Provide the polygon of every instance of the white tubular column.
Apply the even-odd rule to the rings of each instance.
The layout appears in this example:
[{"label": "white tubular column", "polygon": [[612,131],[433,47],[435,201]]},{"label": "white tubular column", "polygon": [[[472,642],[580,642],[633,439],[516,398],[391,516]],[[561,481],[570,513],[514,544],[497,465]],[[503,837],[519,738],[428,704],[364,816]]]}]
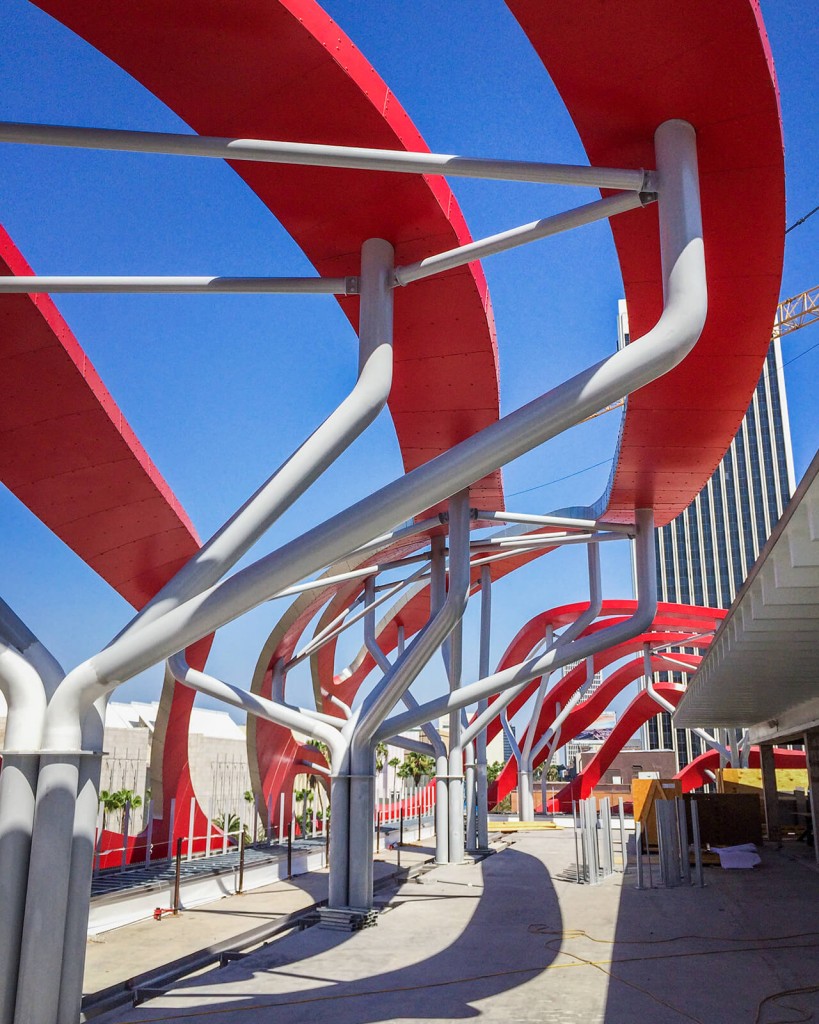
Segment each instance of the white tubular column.
[{"label": "white tubular column", "polygon": [[16,647],[0,640],[0,690],[8,704],[3,763],[0,773],[0,949],[0,1023],[11,1024],[13,1019],[21,940],[25,910],[25,898],[35,801],[40,745],[46,700],[40,676]]},{"label": "white tubular column", "polygon": [[464,745],[464,782],[466,811],[465,816],[465,846],[467,852],[474,852],[477,848],[477,826],[476,805],[477,791],[476,782],[475,749],[474,742]]},{"label": "white tubular column", "polygon": [[98,799],[106,709],[110,694],[105,694],[94,703],[85,716],[82,727],[82,742],[84,754],[79,763],[78,791],[75,811],[65,935],[65,949],[75,950],[75,955],[64,958],[57,1024],[76,1024],[80,1017],[88,921],[90,906],[88,895],[91,888],[96,827],[99,804]]},{"label": "white tubular column", "polygon": [[[476,818],[477,846],[479,850],[488,849],[489,842],[488,831],[488,791],[487,768],[487,748],[486,729],[481,729],[475,738],[476,760]],[[481,567],[481,595],[479,657],[479,676],[484,679],[489,673],[491,630],[491,572],[487,564]],[[485,699],[478,703],[477,715],[484,712],[489,702]]]},{"label": "white tubular column", "polygon": [[[434,811],[435,825],[435,864],[447,864],[449,859],[448,768],[448,755],[442,741],[435,753],[436,765],[435,788],[436,799]],[[443,537],[434,537],[432,541],[432,571],[430,583],[430,605],[434,613],[439,612],[444,603],[446,588],[446,574],[444,548],[445,544]]]},{"label": "white tubular column", "polygon": [[[464,856],[465,841],[464,824],[464,771],[463,758],[461,710],[457,709],[449,714],[449,777],[448,781],[449,863],[462,863]],[[462,680],[462,624],[460,621],[450,635],[449,661],[448,672],[450,692],[458,691]]]},{"label": "white tubular column", "polygon": [[0,920],[0,1024],[9,1024],[13,1021],[25,910],[25,900],[34,817],[40,749],[47,702],[64,675],[62,667],[9,606],[0,599],[0,690],[8,705],[0,787]]}]

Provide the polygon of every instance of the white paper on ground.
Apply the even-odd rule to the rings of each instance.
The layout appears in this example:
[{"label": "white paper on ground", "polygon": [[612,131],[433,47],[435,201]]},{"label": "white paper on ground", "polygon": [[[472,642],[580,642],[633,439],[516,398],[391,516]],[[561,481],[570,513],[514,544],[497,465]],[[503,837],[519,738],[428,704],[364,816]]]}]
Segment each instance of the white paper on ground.
[{"label": "white paper on ground", "polygon": [[712,847],[712,852],[718,854],[722,869],[750,869],[762,862],[755,846],[749,843],[720,848]]}]

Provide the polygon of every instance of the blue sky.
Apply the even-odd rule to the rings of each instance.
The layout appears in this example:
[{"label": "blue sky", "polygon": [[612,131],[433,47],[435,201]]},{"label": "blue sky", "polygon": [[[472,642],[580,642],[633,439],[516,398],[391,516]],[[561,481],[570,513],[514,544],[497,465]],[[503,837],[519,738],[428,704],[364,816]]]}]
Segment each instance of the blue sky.
[{"label": "blue sky", "polygon": [[[354,379],[357,345],[332,297],[199,297],[57,296],[56,303],[149,452],[204,536],[209,536],[342,398]],[[304,258],[269,213],[228,168],[216,162],[0,146],[1,220],[38,273],[309,274]],[[584,163],[578,139],[544,69],[500,0],[443,3],[332,0],[324,5],[390,85],[435,151]],[[503,411],[509,411],[614,349],[616,306],[623,291],[607,225],[596,225],[485,262],[498,327]],[[113,65],[25,0],[4,0],[0,72],[0,119],[172,131],[185,130],[176,117]],[[128,618],[130,609],[6,491],[0,492],[4,547],[3,596],[69,668],[100,648]],[[819,137],[816,126],[819,85],[812,60],[819,38],[814,5],[800,0],[762,0],[783,97],[789,225],[819,203]],[[613,412],[579,427],[504,470],[509,508],[535,512],[594,501],[606,485],[620,417]],[[254,558],[401,472],[399,453],[389,417],[385,414],[257,547]],[[546,607],[586,597],[582,552],[568,551],[544,559],[496,587],[493,657],[497,659],[522,622]],[[451,183],[476,238],[589,199],[573,190],[457,180]],[[819,446],[815,390],[819,353],[819,326],[789,336],[783,343],[797,479]],[[221,631],[211,661],[213,672],[246,685],[259,649],[283,605],[263,608]],[[782,297],[819,284],[819,214],[788,235]],[[604,545],[605,596],[630,595],[629,557],[625,545]],[[124,686],[115,699],[157,699],[161,674],[159,668]],[[467,677],[475,677],[474,644],[467,643]],[[475,608],[467,618],[467,637],[475,624]]]}]

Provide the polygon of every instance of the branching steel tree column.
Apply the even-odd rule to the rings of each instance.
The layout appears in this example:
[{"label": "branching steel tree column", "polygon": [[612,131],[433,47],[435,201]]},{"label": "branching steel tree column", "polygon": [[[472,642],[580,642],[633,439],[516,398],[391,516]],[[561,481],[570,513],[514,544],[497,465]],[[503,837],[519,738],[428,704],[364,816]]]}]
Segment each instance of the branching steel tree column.
[{"label": "branching steel tree column", "polygon": [[10,1024],[13,1020],[24,916],[29,857],[34,816],[40,746],[47,699],[63,676],[62,668],[12,610],[0,599],[0,690],[8,705],[0,786],[0,942],[0,1024]]},{"label": "branching steel tree column", "polygon": [[467,601],[470,580],[469,559],[469,535],[470,513],[468,492],[464,491],[450,499],[450,588],[443,606],[408,646],[403,656],[364,701],[358,715],[343,726],[342,733],[350,738],[350,760],[349,849],[348,868],[349,874],[348,907],[367,908],[372,907],[372,878],[375,732],[463,616]]}]

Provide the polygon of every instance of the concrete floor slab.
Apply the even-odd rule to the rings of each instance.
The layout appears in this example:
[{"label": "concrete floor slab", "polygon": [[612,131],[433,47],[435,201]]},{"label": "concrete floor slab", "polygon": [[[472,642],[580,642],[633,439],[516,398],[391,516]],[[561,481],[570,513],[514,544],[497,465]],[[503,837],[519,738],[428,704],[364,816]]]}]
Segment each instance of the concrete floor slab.
[{"label": "concrete floor slab", "polygon": [[[633,873],[613,876],[597,886],[579,886],[560,877],[574,857],[573,835],[569,832],[518,834],[508,848],[476,865],[439,868],[401,887],[375,927],[350,935],[313,928],[286,936],[244,959],[199,975],[134,1009],[110,1013],[99,1022],[185,1021],[196,1024],[258,1024],[274,1019],[292,1024],[330,1018],[337,1024],[376,1022],[440,1022],[479,1018],[485,1022],[544,1022],[548,1024],[674,1024],[681,1021],[727,1024],[755,1021],[767,1024],[795,1014],[763,999],[782,990],[819,984],[819,931],[814,910],[819,892],[819,876],[780,851],[764,850],[762,865],[753,871],[706,870],[707,888],[685,887],[636,891]],[[819,1008],[815,992],[786,998],[803,1015]]]}]

